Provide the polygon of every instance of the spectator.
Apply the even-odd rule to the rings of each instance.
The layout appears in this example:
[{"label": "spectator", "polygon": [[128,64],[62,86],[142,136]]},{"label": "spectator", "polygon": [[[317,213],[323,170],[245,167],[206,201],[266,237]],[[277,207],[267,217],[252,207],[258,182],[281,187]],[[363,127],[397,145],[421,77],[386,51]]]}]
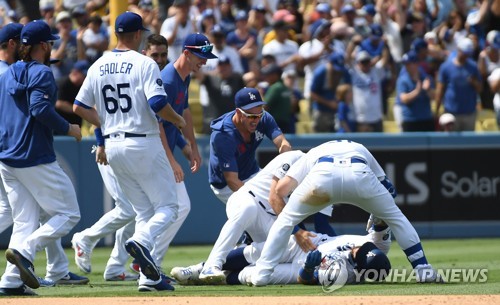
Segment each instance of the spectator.
[{"label": "spectator", "polygon": [[335,116],[338,106],[338,101],[336,98],[335,94],[337,86],[343,82],[346,82],[344,74],[346,70],[343,53],[334,52],[329,56],[327,64],[319,66],[315,69],[311,86],[312,113],[313,127],[313,131],[317,133],[322,132],[335,132]]},{"label": "spectator", "polygon": [[371,62],[371,56],[365,51],[361,51],[356,54],[356,64],[348,70],[352,79],[353,91],[353,104],[356,115],[357,129],[358,132],[383,132],[382,97],[382,81],[385,74],[383,68],[385,64],[384,59],[372,67]]},{"label": "spectator", "polygon": [[[73,104],[83,82],[87,74],[87,71],[90,66],[89,62],[82,60],[75,63],[69,75],[60,78],[57,82],[58,91],[57,100],[55,106],[57,112],[66,120],[71,124],[76,124],[81,127],[82,123],[81,117],[73,113]],[[53,134],[60,135],[57,132]]]},{"label": "spectator", "polygon": [[483,85],[483,89],[481,93],[481,101],[483,109],[493,109],[492,100],[493,102],[494,93],[491,89],[487,81],[488,77],[495,69],[500,67],[500,32],[495,30],[488,33],[487,38],[487,45],[485,49],[479,53],[479,57],[478,64],[478,68],[484,81]]},{"label": "spectator", "polygon": [[223,29],[225,33],[228,33],[235,30],[235,23],[236,21],[233,15],[232,10],[232,0],[218,0],[217,13],[219,13],[217,17],[218,21],[218,23]]},{"label": "spectator", "polygon": [[275,12],[272,19],[273,25],[273,29],[266,34],[263,41],[263,45],[265,45],[276,38],[276,32],[274,28],[274,24],[278,22],[283,22],[287,27],[287,38],[293,41],[298,41],[296,32],[293,29],[293,25],[296,21],[296,17],[290,13],[291,12],[285,9],[280,9]]},{"label": "spectator", "polygon": [[40,13],[42,17],[41,20],[45,21],[49,26],[51,28],[52,32],[55,32],[55,4],[54,0],[40,0],[39,3],[39,7]]},{"label": "spectator", "polygon": [[457,45],[458,51],[456,57],[448,60],[440,66],[438,78],[436,104],[436,116],[438,116],[440,109],[442,103],[445,111],[454,115],[456,120],[456,131],[474,131],[475,128],[476,114],[477,94],[482,91],[482,80],[477,65],[473,60],[469,58],[472,54],[474,47],[472,41],[468,38],[462,38]]},{"label": "spectator", "polygon": [[344,5],[343,5],[340,12],[341,18],[341,20],[347,24],[350,27],[354,28],[355,23],[354,23],[356,16],[356,11],[354,7],[350,4],[348,3]]},{"label": "spectator", "polygon": [[262,68],[262,74],[265,81],[267,82],[269,86],[266,91],[264,97],[266,103],[264,107],[266,111],[270,113],[274,118],[278,126],[283,133],[291,133],[290,126],[290,119],[292,111],[291,97],[292,93],[289,88],[284,85],[281,79],[282,73],[282,69],[276,64],[270,64]]},{"label": "spectator", "polygon": [[377,14],[375,17],[375,22],[381,25],[386,38],[387,44],[390,51],[391,56],[396,64],[400,63],[403,52],[403,42],[401,32],[401,30],[405,28],[406,24],[406,16],[403,12],[400,1],[394,1],[394,7],[396,12],[394,21],[391,19],[388,12],[392,4],[388,1],[378,0],[376,6]]},{"label": "spectator", "polygon": [[297,73],[292,70],[283,73],[282,78],[284,85],[292,92],[291,97],[291,107],[290,124],[289,128],[291,134],[296,132],[297,115],[300,113],[300,106],[299,102],[305,97],[302,94],[301,90],[297,89],[295,85],[297,82]]},{"label": "spectator", "polygon": [[264,39],[267,33],[272,30],[272,29],[266,17],[267,11],[264,5],[257,5],[253,6],[249,14],[249,18],[248,23],[251,29],[255,31],[257,36],[257,40],[256,42],[258,50],[257,53],[257,60],[260,60],[262,51],[262,48],[264,44]]},{"label": "spectator", "polygon": [[296,62],[298,58],[297,54],[298,52],[298,44],[294,41],[287,38],[288,36],[287,31],[289,27],[284,21],[276,21],[273,27],[276,33],[276,38],[265,44],[262,50],[262,55],[272,54],[276,57],[278,65],[284,70],[282,71],[295,70],[296,68]]},{"label": "spectator", "polygon": [[401,31],[401,35],[403,43],[403,48],[404,52],[408,52],[411,47],[411,43],[418,37],[423,37],[426,32],[425,16],[422,13],[414,11],[409,11],[406,18],[406,25]]},{"label": "spectator", "polygon": [[103,52],[108,49],[109,41],[107,35],[104,35],[101,29],[103,22],[99,15],[94,15],[89,18],[89,22],[88,27],[83,33],[82,40],[85,46],[85,52],[86,56],[90,63],[92,63],[102,56]]},{"label": "spectator", "polygon": [[406,132],[427,131],[433,131],[435,130],[431,107],[431,98],[433,98],[433,90],[431,86],[431,78],[421,70],[418,65],[419,61],[418,57],[415,51],[411,50],[402,57],[402,62],[405,66],[405,70],[400,72],[397,82],[396,89],[396,99],[398,104],[401,105],[402,117],[402,131]]},{"label": "spectator", "polygon": [[199,72],[196,77],[201,85],[203,85],[207,93],[207,103],[203,105],[203,122],[202,133],[206,134],[210,134],[210,124],[212,120],[219,117],[225,113],[231,111],[235,108],[234,101],[234,97],[235,93],[244,87],[243,80],[241,74],[234,72],[229,58],[223,55],[219,55],[217,66],[215,73],[207,73],[207,74]]},{"label": "spectator", "polygon": [[188,35],[194,32],[195,28],[192,21],[189,16],[189,9],[191,4],[191,0],[175,0],[173,4],[174,15],[166,19],[161,26],[160,34],[166,38],[168,42],[168,58],[171,63],[181,56],[184,41]]},{"label": "spectator", "polygon": [[215,17],[214,12],[215,11],[211,9],[207,9],[203,11],[199,17],[199,19],[197,25],[197,31],[207,36],[209,36],[211,30],[216,23],[217,23]]},{"label": "spectator", "polygon": [[461,15],[455,10],[451,12],[446,21],[440,28],[438,34],[439,38],[443,41],[445,45],[445,49],[450,52],[456,51],[458,41],[459,41],[466,36],[467,32],[465,29],[465,18]]},{"label": "spectator", "polygon": [[356,117],[354,111],[351,106],[352,104],[352,87],[347,84],[342,84],[337,87],[336,96],[339,101],[338,106],[338,111],[336,119],[336,128],[338,133],[347,133],[356,131]]},{"label": "spectator", "polygon": [[310,40],[303,43],[299,48],[298,52],[300,65],[303,69],[305,74],[304,81],[304,94],[305,98],[310,99],[310,90],[314,71],[318,66],[326,64],[328,55],[331,53],[331,47],[332,37],[330,31],[330,22],[325,19],[319,19],[312,24],[309,28]]},{"label": "spectator", "polygon": [[228,33],[226,40],[227,45],[234,47],[238,52],[240,56],[241,60],[241,64],[243,68],[244,73],[249,72],[251,64],[256,64],[254,61],[258,50],[256,42],[257,38],[256,34],[252,31],[249,31],[248,24],[248,14],[242,10],[237,13],[235,17],[236,23],[236,29],[233,31]]},{"label": "spectator", "polygon": [[382,27],[378,24],[372,24],[370,27],[371,32],[370,36],[366,38],[361,42],[359,46],[359,50],[363,50],[367,52],[371,56],[372,60],[372,65],[374,65],[381,59],[383,50],[384,50],[385,44],[384,40],[382,39],[383,33]]}]

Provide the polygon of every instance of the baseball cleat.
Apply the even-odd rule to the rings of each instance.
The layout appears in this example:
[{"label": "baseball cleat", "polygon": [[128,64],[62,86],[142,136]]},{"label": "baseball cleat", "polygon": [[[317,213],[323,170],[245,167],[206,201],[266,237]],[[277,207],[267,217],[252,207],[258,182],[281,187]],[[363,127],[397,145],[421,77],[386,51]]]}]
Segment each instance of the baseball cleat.
[{"label": "baseball cleat", "polygon": [[75,234],[71,242],[72,242],[72,248],[74,249],[75,253],[75,263],[80,270],[85,273],[90,273],[91,271],[91,253],[88,253],[83,250],[81,246],[75,239]]},{"label": "baseball cleat", "polygon": [[23,284],[23,285],[17,288],[0,288],[0,296],[36,296],[37,294],[28,287],[27,286]]},{"label": "baseball cleat", "polygon": [[149,250],[133,240],[131,240],[126,242],[125,247],[128,253],[133,257],[138,260],[140,267],[141,272],[149,279],[155,281],[159,280],[161,274],[153,259],[150,254]]},{"label": "baseball cleat", "polygon": [[216,266],[213,266],[209,267],[204,267],[201,273],[200,272],[199,278],[202,282],[213,285],[216,284],[225,284],[226,276],[220,268]]},{"label": "baseball cleat", "polygon": [[77,275],[71,272],[67,272],[69,273],[67,274],[57,281],[56,282],[57,285],[84,285],[88,283],[89,279],[86,277]]},{"label": "baseball cleat", "polygon": [[145,292],[164,291],[174,291],[175,289],[171,284],[170,286],[169,281],[166,276],[162,274],[159,283],[155,284],[140,284],[138,288],[139,293],[140,292]]},{"label": "baseball cleat", "polygon": [[134,273],[135,274],[124,272],[123,273],[118,275],[105,278],[105,281],[136,281],[139,277],[139,275]]},{"label": "baseball cleat", "polygon": [[416,273],[416,281],[419,283],[444,283],[444,281],[440,274],[438,274],[436,270],[429,264],[419,264],[421,265],[417,265],[414,269]]},{"label": "baseball cleat", "polygon": [[171,270],[170,275],[179,283],[183,285],[197,285],[202,283],[199,278],[199,276],[204,266],[204,262],[198,263],[200,264],[193,265],[186,267],[175,267]]},{"label": "baseball cleat", "polygon": [[40,287],[53,287],[57,284],[55,282],[49,279],[45,279],[40,277],[38,277],[38,280],[40,284]]},{"label": "baseball cleat", "polygon": [[5,253],[6,259],[12,264],[16,265],[20,272],[20,277],[24,284],[31,288],[35,289],[40,287],[40,284],[34,270],[34,265],[18,251],[14,249],[8,248]]}]

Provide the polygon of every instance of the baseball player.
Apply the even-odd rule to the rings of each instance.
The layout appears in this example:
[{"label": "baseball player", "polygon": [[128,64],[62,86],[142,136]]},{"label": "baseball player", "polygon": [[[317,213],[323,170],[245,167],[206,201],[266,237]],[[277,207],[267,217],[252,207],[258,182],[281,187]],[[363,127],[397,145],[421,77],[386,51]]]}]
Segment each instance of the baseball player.
[{"label": "baseball player", "polygon": [[327,142],[310,150],[307,154],[293,165],[284,178],[279,181],[276,190],[278,196],[285,197],[291,193],[290,199],[272,227],[251,279],[252,285],[261,286],[268,284],[274,269],[286,248],[288,237],[294,226],[308,216],[331,204],[346,203],[357,206],[372,214],[386,223],[393,231],[397,241],[415,270],[418,277],[418,282],[430,282],[441,281],[437,273],[427,261],[418,234],[408,220],[396,205],[390,191],[395,194],[395,188],[387,178],[382,168],[368,150],[361,144],[346,140]]},{"label": "baseball player", "polygon": [[168,104],[157,64],[150,58],[141,54],[136,51],[141,43],[143,31],[147,31],[140,16],[131,12],[126,12],[119,15],[114,23],[118,42],[116,48],[99,59],[91,66],[74,104],[74,112],[97,127],[95,132],[98,144],[96,155],[96,161],[101,164],[110,165],[124,194],[130,201],[136,214],[136,230],[132,237],[125,242],[126,251],[139,261],[140,266],[139,291],[174,290],[162,274],[150,252],[157,237],[176,220],[178,207],[176,191],[170,186],[175,183],[172,169],[167,159],[159,134],[160,130],[155,115],[172,122],[179,128],[183,128],[186,124],[183,118],[176,113]]},{"label": "baseball player", "polygon": [[[279,259],[279,263],[270,277],[269,284],[293,284],[297,283],[310,284],[316,284],[319,277],[323,277],[327,271],[324,265],[330,265],[330,260],[343,259],[346,263],[346,270],[351,283],[354,276],[354,268],[363,269],[375,269],[388,271],[390,264],[386,255],[390,249],[391,241],[391,233],[387,225],[384,230],[378,231],[371,229],[368,235],[342,235],[333,237],[319,233],[311,240],[317,250],[304,252],[293,236],[288,239],[287,250]],[[255,269],[255,263],[259,258],[265,242],[255,242],[243,248],[237,248],[228,253],[223,269],[225,276],[222,282],[214,283],[219,284],[223,283],[231,285],[240,284],[250,284],[251,275]],[[184,268],[174,267],[177,271],[176,280],[183,285],[208,284],[199,277],[206,262]],[[356,254],[373,250],[370,256],[381,255],[377,260],[370,261],[374,263],[368,266],[362,259],[367,256]],[[323,260],[321,268],[317,268]],[[357,250],[365,247],[361,252]]]},{"label": "baseball player", "polygon": [[[222,271],[222,267],[228,254],[236,245],[244,231],[248,232],[252,238],[254,242],[265,241],[269,230],[276,218],[277,212],[281,211],[282,207],[272,206],[269,199],[270,195],[274,193],[274,187],[277,181],[285,175],[291,164],[300,158],[304,153],[300,151],[289,151],[281,154],[276,157],[267,165],[237,191],[231,195],[226,206],[226,211],[228,219],[224,225],[200,275],[200,279],[208,283],[215,283],[225,281],[225,276]],[[309,242],[309,232],[302,230],[295,232],[298,241],[305,243]],[[174,278],[179,276],[176,272],[180,270],[173,269],[171,274]],[[312,245],[303,244],[303,247],[314,249]]]},{"label": "baseball player", "polygon": [[[3,148],[0,152],[0,173],[12,211],[14,225],[9,247],[6,252],[6,257],[9,262],[0,282],[0,295],[31,295],[35,293],[28,288],[38,288],[40,283],[34,271],[33,261],[36,253],[68,233],[80,219],[80,214],[75,191],[69,178],[57,163],[53,145],[53,130],[72,136],[79,142],[82,136],[78,125],[70,124],[55,112],[54,106],[57,96],[57,89],[53,74],[48,66],[53,41],[60,37],[52,35],[48,25],[41,21],[33,21],[24,26],[20,36],[22,44],[19,54],[22,60],[11,65],[8,70],[0,76],[0,140]],[[67,264],[67,259],[64,255],[58,262]]]}]

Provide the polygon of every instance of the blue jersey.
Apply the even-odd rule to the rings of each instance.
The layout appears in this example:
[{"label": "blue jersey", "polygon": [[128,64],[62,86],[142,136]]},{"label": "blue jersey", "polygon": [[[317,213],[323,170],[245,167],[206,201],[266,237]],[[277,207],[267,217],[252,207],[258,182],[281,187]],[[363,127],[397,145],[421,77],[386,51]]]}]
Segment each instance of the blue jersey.
[{"label": "blue jersey", "polygon": [[282,134],[274,119],[269,113],[265,112],[258,124],[255,133],[252,134],[250,143],[246,143],[232,121],[235,111],[231,111],[212,121],[211,125],[212,131],[210,139],[210,156],[208,172],[209,176],[209,183],[215,187],[220,189],[227,186],[223,172],[238,172],[238,176],[241,181],[245,180],[260,170],[256,160],[255,153],[258,147],[266,135],[271,140]]},{"label": "blue jersey", "polygon": [[381,38],[375,46],[371,42],[371,38],[365,38],[360,44],[361,51],[362,50],[367,51],[370,55],[372,57],[381,56],[384,48],[385,43]]},{"label": "blue jersey", "polygon": [[[235,31],[232,31],[227,34],[226,40],[226,44],[233,47],[237,50],[241,49],[249,38],[242,39],[238,37]],[[247,58],[241,57],[241,62],[244,72],[248,72],[250,68],[249,65],[249,61]],[[257,42],[257,36],[252,30],[249,34],[249,36],[253,37]]]},{"label": "blue jersey", "polygon": [[446,60],[440,67],[438,75],[438,80],[445,85],[445,92],[443,102],[445,111],[454,114],[471,114],[476,110],[477,94],[473,87],[467,79],[472,76],[481,81],[481,77],[475,61],[468,59],[464,65],[460,66],[456,66],[453,60]]},{"label": "blue jersey", "polygon": [[[406,70],[402,70],[399,75],[396,85],[396,98],[397,104],[401,105],[402,113],[404,122],[411,122],[428,120],[432,119],[431,102],[429,95],[422,89],[417,97],[408,104],[405,104],[400,101],[400,95],[403,93],[408,93],[416,89],[416,84],[411,78],[409,74]],[[419,76],[422,83],[429,76],[419,70]]]},{"label": "blue jersey", "polygon": [[54,107],[57,97],[57,89],[55,80],[50,68],[35,61],[27,62],[19,61],[9,67],[7,71],[0,76],[0,161],[11,167],[24,168],[54,162],[56,158],[53,146],[53,130],[66,135],[70,124],[56,112]]},{"label": "blue jersey", "polygon": [[0,75],[2,74],[8,69],[9,65],[7,62],[0,60]]},{"label": "blue jersey", "polygon": [[[189,108],[188,99],[188,90],[191,78],[190,78],[189,74],[184,82],[174,67],[173,63],[169,63],[161,72],[161,76],[167,97],[168,102],[175,112],[182,116],[184,109]],[[179,130],[176,126],[169,122],[162,120],[163,127],[166,134],[168,144],[172,152],[173,152],[179,136],[181,136]]]},{"label": "blue jersey", "polygon": [[[327,65],[320,65],[314,70],[313,74],[313,78],[311,84],[311,91],[329,100],[332,100],[336,98],[335,91],[330,88],[327,82]],[[313,100],[312,108],[318,110],[322,112],[329,112],[333,113],[336,111]],[[342,75],[341,80],[339,84],[347,83],[351,83],[351,77],[347,71],[341,71]]]}]

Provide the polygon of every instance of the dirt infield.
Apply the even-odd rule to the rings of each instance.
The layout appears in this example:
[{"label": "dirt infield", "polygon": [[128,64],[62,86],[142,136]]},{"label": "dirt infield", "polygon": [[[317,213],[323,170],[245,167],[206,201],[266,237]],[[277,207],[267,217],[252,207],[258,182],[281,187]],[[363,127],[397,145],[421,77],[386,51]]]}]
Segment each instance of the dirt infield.
[{"label": "dirt infield", "polygon": [[103,304],[109,305],[128,304],[157,304],[180,305],[219,305],[223,304],[254,305],[260,304],[269,305],[315,305],[324,304],[347,305],[395,305],[403,304],[408,305],[412,304],[421,305],[447,304],[454,305],[483,305],[500,304],[500,295],[444,295],[434,296],[430,295],[418,296],[338,296],[326,295],[324,296],[272,297],[133,297],[85,298],[0,298],[0,304],[25,305],[37,305],[42,303],[53,305],[65,305],[69,304],[74,305]]}]

